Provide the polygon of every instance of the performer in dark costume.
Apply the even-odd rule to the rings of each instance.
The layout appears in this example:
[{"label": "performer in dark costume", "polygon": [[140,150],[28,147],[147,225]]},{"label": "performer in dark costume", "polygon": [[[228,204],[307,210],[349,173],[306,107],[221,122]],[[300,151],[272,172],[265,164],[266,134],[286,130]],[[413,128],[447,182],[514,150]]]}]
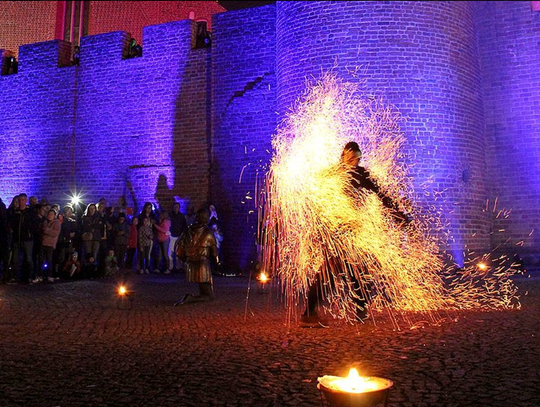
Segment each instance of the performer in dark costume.
[{"label": "performer in dark costume", "polygon": [[[340,164],[349,175],[351,186],[356,190],[361,190],[363,189],[371,191],[377,195],[385,207],[391,210],[398,223],[408,223],[409,219],[390,198],[382,193],[378,185],[371,177],[369,172],[365,168],[358,165],[361,159],[362,155],[359,145],[355,142],[349,142],[345,146],[341,156],[341,162]],[[327,254],[326,260],[328,268],[332,270],[333,273],[346,274],[352,283],[352,288],[357,294],[353,296],[356,306],[356,314],[357,320],[362,321],[368,317],[367,307],[368,303],[368,287],[362,287],[360,283],[352,271],[352,266],[345,264],[346,270],[337,270],[339,262]],[[321,286],[320,272],[315,281],[310,285],[307,297],[307,308],[301,318],[300,325],[308,327],[314,327],[324,325],[317,312],[318,300],[324,299],[324,291]],[[367,273],[364,269],[362,273]]]}]

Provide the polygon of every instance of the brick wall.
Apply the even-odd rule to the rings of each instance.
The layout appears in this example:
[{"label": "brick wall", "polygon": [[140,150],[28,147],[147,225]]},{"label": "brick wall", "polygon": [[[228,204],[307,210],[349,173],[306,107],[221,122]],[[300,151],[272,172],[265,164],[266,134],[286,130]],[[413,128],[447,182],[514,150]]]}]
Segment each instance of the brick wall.
[{"label": "brick wall", "polygon": [[[456,240],[451,249],[458,258],[465,246],[483,249],[489,248],[489,225],[487,217],[482,211],[486,201],[483,120],[480,77],[474,25],[474,11],[469,2],[277,2],[277,67],[278,109],[282,114],[304,87],[304,77],[319,77],[322,70],[331,70],[346,80],[357,82],[365,80],[365,93],[383,96],[387,102],[394,105],[407,120],[401,128],[408,140],[408,154],[414,154],[414,171],[418,185],[430,177],[434,179],[433,189],[447,190],[444,210]],[[426,200],[425,205],[434,204],[433,200]],[[462,174],[471,174],[469,179]]]},{"label": "brick wall", "polygon": [[33,194],[43,191],[62,199],[65,193],[69,191],[73,172],[72,159],[73,146],[72,141],[73,134],[74,68],[62,66],[66,61],[65,55],[71,44],[60,41],[52,41],[22,46],[20,52],[20,65],[18,74],[0,77],[0,121],[2,125],[0,129],[0,195],[4,201],[9,203],[14,195],[24,191]]},{"label": "brick wall", "polygon": [[124,194],[129,204],[139,208],[147,200],[166,207],[175,199],[183,203],[183,210],[190,203],[197,206],[207,201],[209,185],[209,153],[207,133],[209,96],[207,77],[209,73],[209,49],[193,49],[197,26],[192,20],[145,27],[145,52],[142,58],[124,59],[130,37],[124,31],[85,37],[82,42],[80,65],[58,68],[58,63],[66,63],[64,49],[70,45],[59,40],[21,47],[20,70],[19,74],[0,77],[2,101],[1,120],[10,125],[2,128],[3,153],[0,157],[0,169],[2,176],[2,198],[6,199],[21,191],[64,203],[71,187],[85,194],[86,203],[104,197],[114,204]]},{"label": "brick wall", "polygon": [[212,1],[101,1],[90,1],[90,10],[89,34],[97,34],[120,30],[128,32],[140,43],[142,35],[143,27],[171,21],[177,21],[189,18],[190,12],[194,12],[195,20],[207,20],[209,28],[211,28],[211,15],[226,11],[217,2]]},{"label": "brick wall", "polygon": [[[116,31],[127,31],[141,44],[143,27],[173,21],[188,19],[190,12],[194,12],[195,20],[208,20],[208,27],[211,28],[211,16],[226,10],[214,1],[90,1],[89,35],[105,33]],[[55,39],[55,31],[57,20],[57,1],[0,1],[0,48],[11,50],[17,56],[21,45],[51,40]]]},{"label": "brick wall", "polygon": [[[525,250],[538,250],[538,234],[528,235],[539,223],[538,112],[537,77],[539,14],[531,12],[526,2],[280,2],[276,5],[216,14],[213,23],[214,40],[212,49],[193,49],[196,25],[188,20],[146,27],[143,33],[144,57],[124,60],[130,35],[123,31],[88,36],[82,40],[80,66],[69,65],[70,43],[51,41],[21,47],[19,74],[0,77],[0,195],[5,201],[21,191],[64,203],[69,189],[83,190],[86,202],[105,197],[113,204],[124,194],[129,204],[139,208],[147,200],[167,207],[173,200],[181,201],[184,212],[188,204],[215,203],[225,232],[224,249],[229,267],[246,269],[255,258],[256,209],[255,188],[269,159],[270,141],[278,119],[302,91],[307,76],[334,69],[344,80],[360,80],[351,70],[362,67],[366,92],[383,96],[407,118],[403,127],[418,184],[433,176],[433,189],[446,189],[446,213],[457,241],[451,246],[457,258],[464,247],[483,250],[508,238],[524,240]],[[496,219],[493,225],[484,210],[488,194],[492,202],[498,196],[499,207],[512,208],[512,216],[506,220]]]},{"label": "brick wall", "polygon": [[57,1],[0,1],[0,48],[2,48],[13,51],[16,56],[19,52],[19,46],[44,41],[53,40],[55,36],[56,13],[57,9]]},{"label": "brick wall", "polygon": [[213,79],[212,132],[213,159],[212,164],[212,186],[211,197],[222,220],[224,229],[223,251],[228,265],[233,268],[246,269],[256,257],[255,252],[256,225],[255,190],[256,180],[263,177],[263,166],[269,159],[271,148],[271,136],[276,126],[275,55],[275,7],[270,6],[228,12],[214,16],[213,28],[212,75]]},{"label": "brick wall", "polygon": [[[488,172],[488,189],[491,202],[497,201],[497,209],[493,214],[495,231],[504,229],[504,233],[493,233],[493,245],[520,252],[527,257],[540,251],[540,74],[540,13],[531,11],[530,2],[522,1],[514,2],[505,1],[501,2],[478,2],[479,25],[479,43],[482,71],[485,112],[486,145]],[[496,217],[499,209],[511,209],[510,218]],[[515,245],[523,240],[523,246]],[[534,228],[534,234],[528,236]]]}]

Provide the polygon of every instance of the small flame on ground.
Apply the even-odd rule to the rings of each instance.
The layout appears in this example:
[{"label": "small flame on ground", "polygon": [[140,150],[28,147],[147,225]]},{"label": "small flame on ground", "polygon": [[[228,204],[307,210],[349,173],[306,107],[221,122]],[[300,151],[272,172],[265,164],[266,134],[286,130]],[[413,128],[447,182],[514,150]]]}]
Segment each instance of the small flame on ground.
[{"label": "small flame on ground", "polygon": [[348,393],[364,393],[387,388],[390,383],[388,380],[375,377],[362,377],[355,368],[351,368],[348,377],[330,376],[324,376],[319,378],[318,381],[326,388],[336,391]]}]

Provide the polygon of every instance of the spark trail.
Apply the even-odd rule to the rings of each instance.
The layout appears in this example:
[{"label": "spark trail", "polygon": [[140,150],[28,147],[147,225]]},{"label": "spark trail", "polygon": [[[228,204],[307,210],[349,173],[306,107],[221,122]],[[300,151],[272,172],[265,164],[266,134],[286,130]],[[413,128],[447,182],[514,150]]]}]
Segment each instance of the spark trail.
[{"label": "spark trail", "polygon": [[[442,251],[451,237],[439,211],[428,211],[417,202],[413,180],[409,173],[402,150],[406,140],[399,128],[401,118],[397,112],[376,99],[362,96],[355,85],[338,80],[334,75],[326,75],[313,85],[286,118],[273,139],[273,155],[265,181],[262,203],[262,222],[263,268],[279,277],[290,319],[303,304],[309,288],[319,273],[326,299],[325,310],[335,317],[351,321],[355,311],[355,297],[367,297],[372,311],[386,312],[397,328],[403,320],[409,327],[427,319],[433,323],[440,321],[448,311],[460,309],[513,307],[517,305],[516,288],[509,279],[508,259],[498,259],[500,265],[487,271],[477,269],[474,257],[460,270],[446,260],[446,254]],[[353,188],[340,160],[344,145],[350,141],[357,141],[363,153],[361,165],[367,168],[383,193],[394,201],[400,209],[412,215],[413,222],[400,224],[374,193]],[[356,289],[352,275],[360,282],[361,289]],[[482,259],[494,261],[487,255]]]}]

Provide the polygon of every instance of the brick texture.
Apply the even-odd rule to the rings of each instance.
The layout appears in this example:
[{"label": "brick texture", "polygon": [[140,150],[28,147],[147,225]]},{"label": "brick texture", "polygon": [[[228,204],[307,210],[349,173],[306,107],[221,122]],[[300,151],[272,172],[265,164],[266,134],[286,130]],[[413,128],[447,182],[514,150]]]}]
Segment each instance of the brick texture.
[{"label": "brick texture", "polygon": [[[403,124],[417,185],[433,178],[431,189],[444,190],[445,202],[425,198],[424,205],[442,205],[455,239],[451,247],[458,260],[463,249],[487,250],[507,241],[523,239],[526,253],[538,251],[538,234],[528,235],[539,223],[538,112],[537,77],[539,14],[531,12],[528,2],[289,2],[213,15],[213,47],[194,50],[196,23],[187,20],[144,27],[143,32],[143,57],[126,59],[130,33],[122,30],[83,37],[79,66],[69,64],[70,44],[57,40],[21,46],[19,74],[0,77],[0,195],[5,202],[21,191],[63,203],[69,190],[83,190],[86,203],[104,197],[114,204],[122,194],[138,210],[146,200],[168,208],[173,199],[181,202],[183,212],[188,205],[215,204],[224,228],[223,249],[229,268],[248,269],[255,259],[256,211],[256,185],[261,179],[270,156],[271,138],[279,118],[303,90],[306,77],[317,77],[325,70],[332,70],[345,80],[364,81],[366,93],[382,96],[407,119]],[[499,206],[514,210],[509,219],[497,219],[485,210],[487,197],[492,203],[497,196]],[[10,48],[3,46],[1,55],[10,56]]]},{"label": "brick texture", "polygon": [[97,34],[120,30],[131,33],[133,37],[140,41],[142,36],[143,27],[167,22],[188,19],[191,11],[193,12],[195,20],[206,20],[211,29],[211,15],[226,11],[215,1],[99,1],[90,1],[90,10],[89,34]]},{"label": "brick texture", "polygon": [[11,50],[17,55],[21,45],[51,40],[55,39],[55,27],[56,21],[57,1],[0,1],[0,48]]},{"label": "brick texture", "polygon": [[[211,15],[226,11],[215,1],[90,1],[88,35],[100,34],[115,31],[126,31],[141,44],[143,40],[143,27],[174,21],[188,19],[192,11],[195,20],[206,20],[211,29]],[[57,1],[1,1],[0,6],[0,48],[11,50],[17,55],[19,46],[26,44],[51,40],[55,39],[55,31],[57,20]]]},{"label": "brick texture", "polygon": [[223,252],[230,267],[246,269],[255,258],[255,241],[257,225],[256,195],[255,186],[264,177],[264,166],[269,160],[271,148],[271,137],[276,125],[275,54],[275,6],[266,6],[257,8],[224,13],[215,16],[213,25],[214,45],[212,54],[213,64],[212,146],[213,150],[211,200],[215,203],[218,214],[223,215],[225,237],[223,243]]},{"label": "brick texture", "polygon": [[21,47],[20,73],[1,77],[0,91],[6,107],[1,109],[2,121],[11,125],[2,129],[3,153],[0,157],[0,169],[2,176],[2,197],[6,199],[21,191],[55,200],[65,201],[65,192],[75,189],[85,194],[85,202],[95,201],[103,196],[113,203],[125,194],[129,205],[139,208],[146,200],[168,208],[174,198],[184,203],[198,206],[206,202],[209,187],[208,124],[206,108],[209,104],[208,74],[210,49],[192,49],[195,43],[196,25],[192,20],[145,27],[145,52],[142,58],[124,59],[130,37],[124,31],[85,37],[81,44],[80,66],[57,67],[65,61],[65,42],[55,40]]},{"label": "brick texture", "polygon": [[[479,44],[482,72],[485,113],[486,151],[489,199],[493,203],[497,198],[497,207],[494,212],[492,203],[490,212],[493,220],[493,230],[500,233],[493,233],[492,246],[519,252],[530,261],[537,261],[540,244],[540,136],[540,78],[538,71],[540,56],[540,12],[531,12],[530,1],[506,2],[480,2],[478,6],[479,24]],[[500,209],[512,210],[510,217],[497,216]]]},{"label": "brick texture", "polygon": [[[298,93],[303,91],[306,77],[319,78],[322,70],[331,70],[346,80],[356,82],[365,81],[365,93],[381,96],[390,104],[395,106],[406,120],[401,128],[408,140],[409,153],[415,165],[413,169],[417,186],[433,178],[430,189],[445,190],[446,201],[442,207],[456,241],[451,243],[452,250],[458,259],[465,248],[489,249],[489,225],[487,216],[482,212],[486,201],[483,120],[480,74],[474,22],[474,11],[470,2],[352,2],[280,2],[277,6],[277,70],[278,110],[282,115]],[[425,205],[441,205],[440,200],[426,199]],[[470,179],[462,175],[470,173]]]}]

